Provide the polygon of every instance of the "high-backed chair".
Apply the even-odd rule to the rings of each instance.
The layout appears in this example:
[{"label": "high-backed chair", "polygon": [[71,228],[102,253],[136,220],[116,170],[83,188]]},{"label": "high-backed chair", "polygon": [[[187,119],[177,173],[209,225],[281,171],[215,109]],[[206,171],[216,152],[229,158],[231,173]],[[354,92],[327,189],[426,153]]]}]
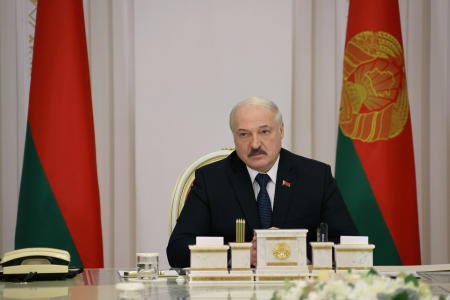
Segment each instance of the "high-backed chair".
[{"label": "high-backed chair", "polygon": [[229,155],[235,149],[228,148],[224,149],[207,154],[201,157],[189,165],[179,176],[175,186],[172,193],[171,201],[171,205],[169,219],[169,233],[171,233],[175,227],[176,221],[184,205],[185,201],[192,186],[193,182],[195,178],[195,171],[199,168],[203,166],[219,160],[223,159]]}]

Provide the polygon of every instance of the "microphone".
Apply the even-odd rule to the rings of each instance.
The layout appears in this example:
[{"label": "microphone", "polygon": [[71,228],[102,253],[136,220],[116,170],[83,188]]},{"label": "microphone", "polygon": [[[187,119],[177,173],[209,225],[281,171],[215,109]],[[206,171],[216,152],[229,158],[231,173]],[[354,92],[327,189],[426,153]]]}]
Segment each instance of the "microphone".
[{"label": "microphone", "polygon": [[328,242],[328,227],[327,223],[323,223],[322,221],[317,229],[317,242]]}]

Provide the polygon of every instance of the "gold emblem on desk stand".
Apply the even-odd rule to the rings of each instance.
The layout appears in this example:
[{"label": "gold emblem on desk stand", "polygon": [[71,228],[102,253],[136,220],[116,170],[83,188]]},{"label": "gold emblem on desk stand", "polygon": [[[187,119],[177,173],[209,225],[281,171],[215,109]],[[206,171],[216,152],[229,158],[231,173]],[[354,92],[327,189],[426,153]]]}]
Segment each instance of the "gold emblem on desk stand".
[{"label": "gold emblem on desk stand", "polygon": [[282,243],[277,243],[272,250],[273,255],[278,259],[280,260],[284,260],[290,257],[291,253],[291,251],[289,246],[287,243],[281,242]]}]

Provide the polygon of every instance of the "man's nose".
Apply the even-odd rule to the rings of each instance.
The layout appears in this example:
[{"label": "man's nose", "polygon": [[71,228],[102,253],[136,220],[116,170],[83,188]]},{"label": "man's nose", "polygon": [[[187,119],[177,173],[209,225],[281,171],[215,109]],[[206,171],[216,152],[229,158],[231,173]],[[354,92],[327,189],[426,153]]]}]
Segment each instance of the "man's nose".
[{"label": "man's nose", "polygon": [[253,135],[251,143],[252,148],[254,149],[258,149],[260,147],[261,143],[260,138],[259,139],[258,135]]}]

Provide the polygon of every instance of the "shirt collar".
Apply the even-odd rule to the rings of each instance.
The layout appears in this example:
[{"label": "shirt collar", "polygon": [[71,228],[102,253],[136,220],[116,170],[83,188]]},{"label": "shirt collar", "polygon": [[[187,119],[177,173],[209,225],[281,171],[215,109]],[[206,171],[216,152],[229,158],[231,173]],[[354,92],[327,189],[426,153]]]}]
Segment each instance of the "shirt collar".
[{"label": "shirt collar", "polygon": [[[277,159],[272,167],[266,174],[269,175],[270,178],[273,183],[275,183],[276,182],[278,167],[280,155],[278,155]],[[256,177],[260,172],[257,171],[253,169],[248,166],[246,166],[251,179],[252,184],[254,182]]]}]

